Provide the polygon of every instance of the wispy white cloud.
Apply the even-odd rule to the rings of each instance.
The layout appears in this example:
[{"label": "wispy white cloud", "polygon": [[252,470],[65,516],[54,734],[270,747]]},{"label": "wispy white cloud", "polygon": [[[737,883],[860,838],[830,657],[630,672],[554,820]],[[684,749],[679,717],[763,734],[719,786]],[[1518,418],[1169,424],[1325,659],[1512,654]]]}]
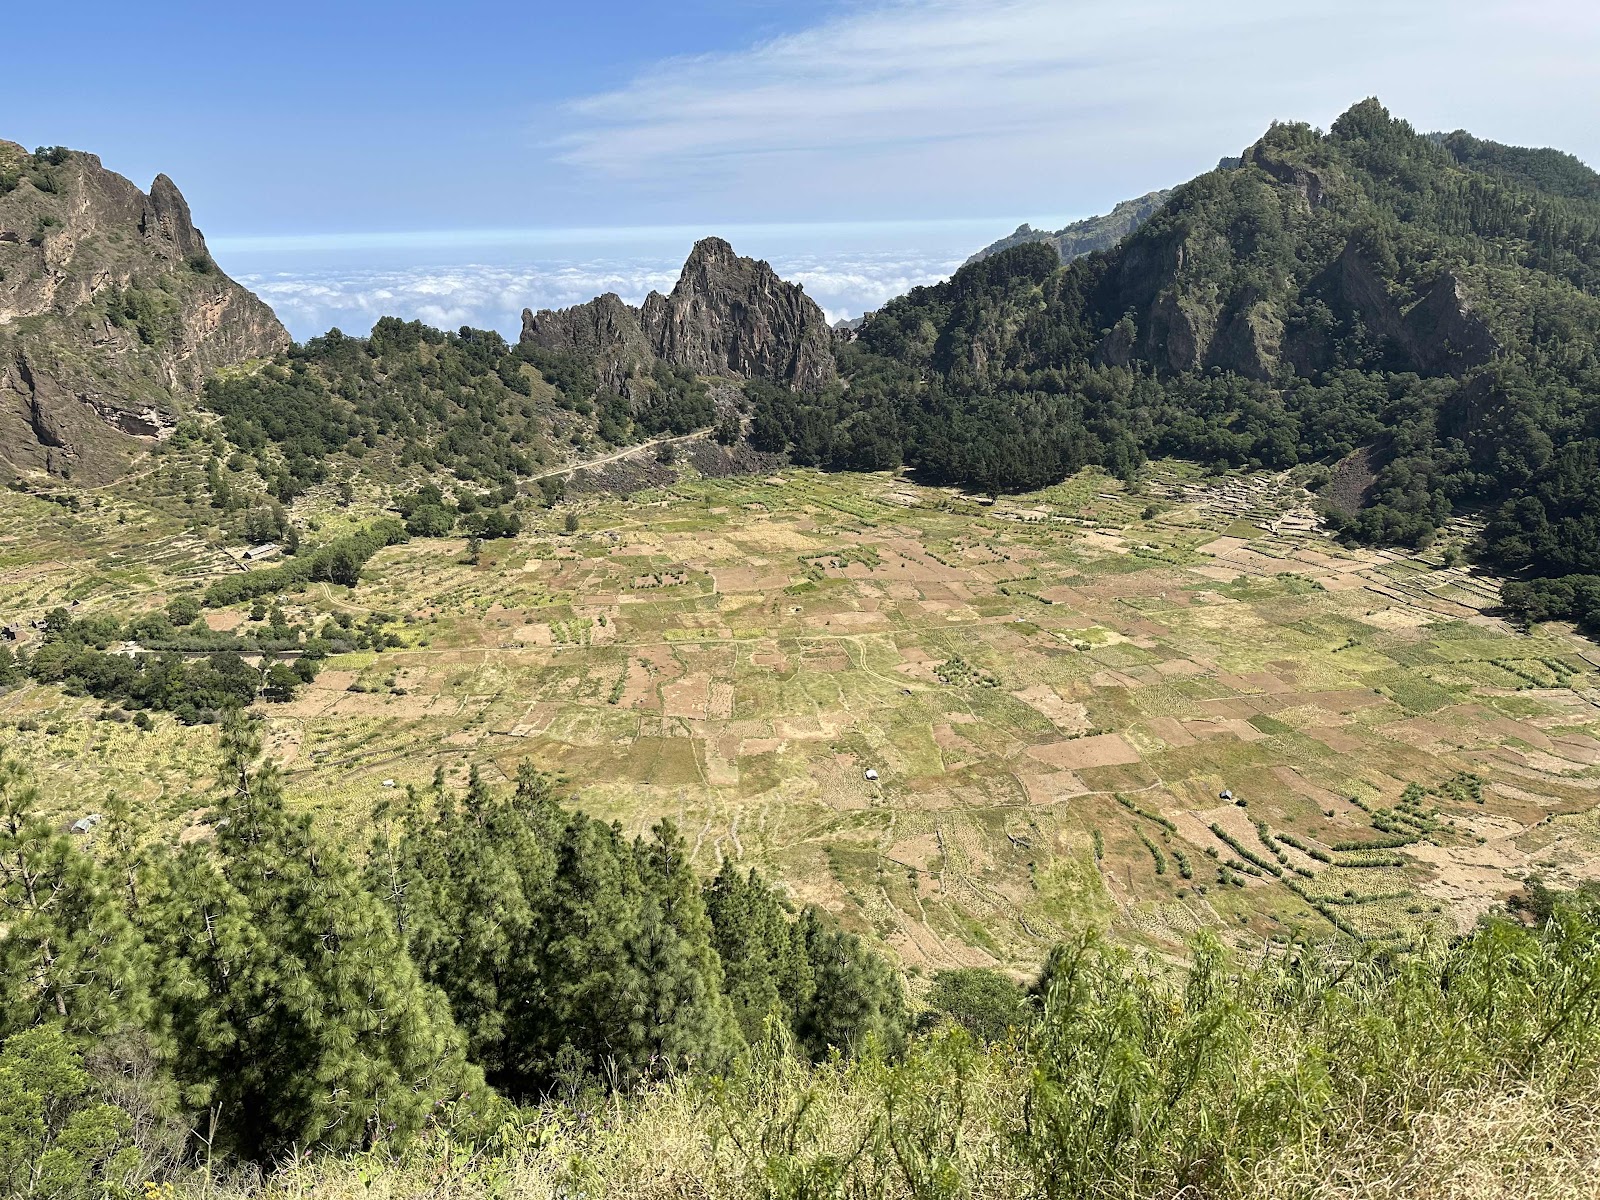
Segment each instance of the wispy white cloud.
[{"label": "wispy white cloud", "polygon": [[[1083,208],[1180,179],[1224,153],[1235,153],[1274,117],[1325,122],[1349,104],[1374,92],[1425,127],[1475,125],[1489,136],[1510,135],[1546,142],[1563,138],[1579,154],[1599,149],[1587,118],[1600,94],[1592,64],[1600,47],[1600,6],[1581,0],[1515,6],[1500,0],[1236,0],[1221,5],[1179,0],[877,0],[852,7],[808,29],[737,51],[673,59],[653,66],[625,85],[569,104],[570,126],[553,143],[560,161],[629,187],[674,198],[727,196],[779,206],[903,205],[918,211],[996,211],[996,200],[1052,198],[1056,207]],[[1544,83],[1557,78],[1582,93],[1554,103]]]}]

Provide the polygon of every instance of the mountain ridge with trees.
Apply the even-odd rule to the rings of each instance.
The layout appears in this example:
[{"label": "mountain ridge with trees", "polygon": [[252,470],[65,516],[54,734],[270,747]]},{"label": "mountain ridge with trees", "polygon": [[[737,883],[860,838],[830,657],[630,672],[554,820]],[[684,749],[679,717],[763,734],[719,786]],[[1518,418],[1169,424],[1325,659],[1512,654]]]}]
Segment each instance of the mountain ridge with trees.
[{"label": "mountain ridge with trees", "polygon": [[1484,563],[1513,576],[1506,599],[1527,614],[1600,622],[1600,499],[1592,485],[1600,440],[1600,176],[1561,151],[1508,148],[1461,133],[1424,136],[1370,99],[1344,113],[1325,134],[1302,124],[1276,124],[1240,157],[1186,184],[1118,247],[1062,265],[1050,246],[1027,242],[962,268],[947,282],[917,289],[879,309],[839,351],[843,385],[802,395],[756,386],[753,438],[759,447],[835,469],[915,469],[928,481],[999,492],[1044,487],[1089,464],[1130,476],[1147,456],[1183,456],[1220,469],[1370,462],[1356,506],[1325,505],[1333,527],[1359,541],[1419,547],[1454,513],[1478,513],[1486,528],[1477,552]]},{"label": "mountain ridge with trees", "polygon": [[1119,202],[1107,213],[1073,222],[1056,231],[1038,230],[1026,222],[1011,234],[994,242],[969,257],[963,265],[970,265],[1014,246],[1031,243],[1047,244],[1055,249],[1062,262],[1066,263],[1093,252],[1109,250],[1149,219],[1171,197],[1172,189],[1157,189],[1133,199]]}]

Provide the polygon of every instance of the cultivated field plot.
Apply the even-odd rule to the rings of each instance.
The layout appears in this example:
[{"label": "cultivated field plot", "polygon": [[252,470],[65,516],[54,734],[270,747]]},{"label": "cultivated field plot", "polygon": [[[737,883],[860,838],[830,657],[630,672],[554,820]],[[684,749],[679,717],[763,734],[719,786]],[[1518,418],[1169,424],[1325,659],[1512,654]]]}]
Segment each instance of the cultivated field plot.
[{"label": "cultivated field plot", "polygon": [[[827,476],[795,469],[767,478],[681,480],[666,490],[582,501],[579,533],[559,533],[566,510],[533,514],[529,531],[466,565],[461,540],[425,539],[380,552],[355,590],[325,586],[285,602],[299,612],[387,613],[404,647],[339,657],[291,703],[261,706],[297,796],[361,847],[383,809],[435,775],[512,777],[523,758],[566,775],[583,806],[636,832],[667,816],[684,828],[703,871],[734,855],[881,937],[911,966],[1036,964],[1045,945],[1089,924],[1164,947],[1205,926],[1242,940],[1293,932],[1403,942],[1467,926],[1532,872],[1558,883],[1600,876],[1600,650],[1562,629],[1522,635],[1491,616],[1495,583],[1425,557],[1345,549],[1316,531],[1305,493],[1275,475],[1211,480],[1162,466],[1135,496],[1100,474],[990,505],[886,476]],[[0,700],[62,817],[101,808],[116,787],[176,834],[204,810],[210,732],[160,720],[151,734],[92,718],[99,705],[28,686]],[[107,507],[66,514],[33,498],[5,497],[10,530],[38,510],[49,548],[23,555],[14,536],[2,599],[7,620],[66,597],[119,610],[158,603],[232,563],[154,517]]]}]

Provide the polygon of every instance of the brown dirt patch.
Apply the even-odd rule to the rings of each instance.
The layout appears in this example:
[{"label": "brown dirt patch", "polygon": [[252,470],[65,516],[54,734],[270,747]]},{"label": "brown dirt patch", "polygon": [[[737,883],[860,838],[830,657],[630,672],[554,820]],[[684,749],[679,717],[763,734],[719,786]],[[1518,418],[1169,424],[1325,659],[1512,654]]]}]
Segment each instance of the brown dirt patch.
[{"label": "brown dirt patch", "polygon": [[1076,796],[1085,795],[1089,790],[1078,776],[1068,770],[1045,774],[1021,774],[1018,778],[1031,804],[1050,804]]},{"label": "brown dirt patch", "polygon": [[1083,704],[1066,700],[1047,684],[1039,684],[1028,688],[1011,692],[1012,696],[1045,716],[1062,731],[1068,733],[1083,732],[1089,728],[1087,709]]},{"label": "brown dirt patch", "polygon": [[1088,768],[1136,764],[1141,760],[1138,753],[1120,734],[1110,733],[1100,735],[1033,746],[1028,749],[1029,755],[1047,764],[1072,770]]}]

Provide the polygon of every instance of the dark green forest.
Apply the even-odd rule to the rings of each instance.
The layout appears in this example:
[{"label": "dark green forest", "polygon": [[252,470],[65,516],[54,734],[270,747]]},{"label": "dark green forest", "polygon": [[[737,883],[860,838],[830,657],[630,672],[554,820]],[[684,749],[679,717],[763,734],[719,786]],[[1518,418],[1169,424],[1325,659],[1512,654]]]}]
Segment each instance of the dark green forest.
[{"label": "dark green forest", "polygon": [[350,337],[336,330],[294,348],[257,372],[218,376],[207,382],[203,403],[221,416],[228,441],[249,455],[273,446],[279,460],[267,478],[271,494],[285,502],[327,478],[328,460],[340,452],[361,459],[381,447],[394,451],[402,465],[451,469],[464,479],[499,484],[531,471],[547,434],[541,406],[533,399],[533,378],[516,352],[496,333],[466,329],[451,335],[415,322],[383,317],[367,338]]},{"label": "dark green forest", "polygon": [[1361,502],[1328,504],[1329,520],[1355,540],[1423,546],[1453,512],[1477,512],[1488,524],[1478,553],[1487,564],[1518,577],[1506,599],[1527,614],[1600,620],[1595,579],[1600,573],[1600,366],[1600,177],[1566,153],[1499,146],[1465,134],[1424,136],[1366,100],[1321,133],[1305,125],[1277,124],[1238,161],[1193,180],[1118,248],[1061,266],[1051,248],[1033,243],[1005,251],[885,305],[839,353],[846,384],[816,396],[753,385],[755,443],[836,470],[911,467],[930,482],[999,491],[1036,489],[1091,463],[1128,476],[1149,456],[1181,456],[1222,469],[1348,463]]},{"label": "dark green forest", "polygon": [[335,330],[295,347],[255,372],[219,375],[207,382],[202,403],[221,417],[225,437],[239,452],[256,456],[272,497],[285,503],[329,477],[329,464],[340,456],[361,460],[380,451],[393,457],[399,467],[448,472],[462,481],[514,495],[516,482],[547,462],[563,428],[621,447],[660,433],[684,433],[713,424],[713,408],[706,385],[688,372],[659,363],[630,385],[631,399],[603,386],[592,362],[523,345],[509,346],[499,333],[464,327],[450,334],[416,322],[383,317],[365,339]]},{"label": "dark green forest", "polygon": [[381,652],[399,643],[396,635],[384,628],[393,617],[373,612],[359,625],[351,613],[332,614],[316,626],[291,621],[279,604],[257,594],[248,625],[237,632],[213,631],[204,623],[200,601],[192,596],[177,596],[164,608],[123,621],[109,614],[75,618],[67,608],[52,609],[43,620],[42,643],[28,651],[0,645],[0,688],[27,679],[59,685],[70,695],[87,695],[105,702],[102,719],[130,721],[143,730],[152,728],[151,711],[167,711],[186,724],[209,724],[259,698],[274,702],[290,701],[302,685],[316,678],[327,656],[364,648]]},{"label": "dark green forest", "polygon": [[[525,767],[512,790],[495,792],[474,773],[463,795],[437,783],[378,821],[379,833],[364,866],[289,808],[277,767],[261,760],[257,729],[236,707],[223,721],[219,789],[207,836],[179,847],[156,840],[116,801],[90,854],[36,813],[37,794],[15,758],[0,759],[0,1043],[90,1059],[117,1101],[98,1116],[108,1154],[132,1134],[131,1113],[147,1124],[137,1134],[146,1151],[170,1134],[174,1166],[195,1151],[190,1130],[206,1128],[207,1152],[268,1164],[296,1147],[355,1148],[402,1141],[426,1124],[447,1119],[467,1129],[498,1118],[504,1105],[631,1085],[684,1070],[724,1068],[748,1046],[818,1058],[874,1045],[892,1053],[906,1032],[900,979],[887,962],[813,908],[796,913],[759,875],[726,868],[710,882],[692,872],[681,836],[666,822],[641,839],[564,806],[555,781]],[[0,1075],[0,1098],[19,1101],[21,1081]],[[95,1144],[76,1146],[79,1163],[98,1171]],[[42,1027],[66,1042],[32,1046]]]}]

